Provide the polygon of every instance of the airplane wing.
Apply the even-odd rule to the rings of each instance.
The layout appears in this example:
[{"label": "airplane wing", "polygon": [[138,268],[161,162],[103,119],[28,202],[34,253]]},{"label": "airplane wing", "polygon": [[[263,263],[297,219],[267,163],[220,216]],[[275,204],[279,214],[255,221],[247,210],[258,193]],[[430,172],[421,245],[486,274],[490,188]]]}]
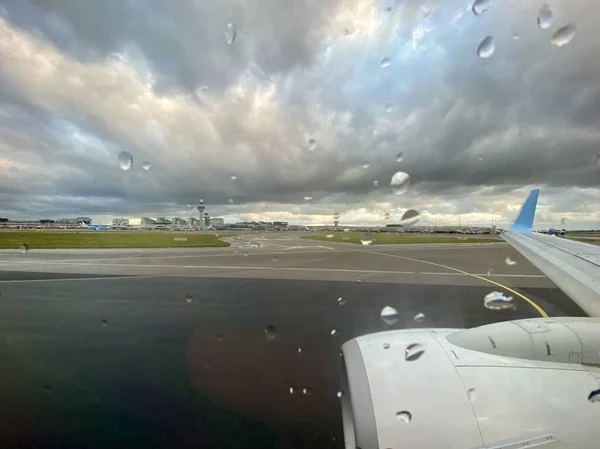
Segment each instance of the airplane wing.
[{"label": "airplane wing", "polygon": [[550,279],[590,316],[600,316],[600,246],[593,245],[554,236],[536,233],[532,228],[540,189],[533,189],[517,215],[510,229],[500,236],[524,256]]}]

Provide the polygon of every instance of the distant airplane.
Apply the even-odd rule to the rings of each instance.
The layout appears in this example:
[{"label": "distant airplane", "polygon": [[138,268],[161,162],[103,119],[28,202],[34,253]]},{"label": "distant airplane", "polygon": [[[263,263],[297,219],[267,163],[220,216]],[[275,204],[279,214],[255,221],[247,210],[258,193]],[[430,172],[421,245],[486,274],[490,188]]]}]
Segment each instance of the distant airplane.
[{"label": "distant airplane", "polygon": [[[488,279],[494,289],[484,300],[490,309],[513,309],[512,299],[521,300],[520,307],[532,308],[541,318],[499,322],[470,329],[425,328],[379,332],[352,339],[342,346],[341,404],[346,448],[384,448],[407,447],[417,449],[516,448],[533,447],[541,449],[598,449],[600,439],[600,319],[577,317],[550,318],[541,307],[514,288],[506,287],[485,275],[473,274],[483,282]],[[509,230],[500,235],[547,276],[590,316],[600,317],[600,247],[532,232],[539,188],[530,193]],[[487,301],[497,301],[493,308]]]},{"label": "distant airplane", "polygon": [[83,222],[80,223],[80,228],[94,230],[110,230],[111,228],[111,226],[107,225],[88,225]]}]

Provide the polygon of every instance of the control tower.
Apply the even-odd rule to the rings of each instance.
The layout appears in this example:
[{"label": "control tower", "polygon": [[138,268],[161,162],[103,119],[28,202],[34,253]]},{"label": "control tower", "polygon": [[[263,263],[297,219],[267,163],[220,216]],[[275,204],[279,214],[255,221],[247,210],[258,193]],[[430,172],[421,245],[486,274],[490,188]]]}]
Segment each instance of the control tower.
[{"label": "control tower", "polygon": [[200,229],[203,230],[204,230],[205,227],[204,223],[203,214],[205,210],[205,206],[203,200],[204,199],[200,199],[197,206],[197,209],[199,213],[199,219]]}]

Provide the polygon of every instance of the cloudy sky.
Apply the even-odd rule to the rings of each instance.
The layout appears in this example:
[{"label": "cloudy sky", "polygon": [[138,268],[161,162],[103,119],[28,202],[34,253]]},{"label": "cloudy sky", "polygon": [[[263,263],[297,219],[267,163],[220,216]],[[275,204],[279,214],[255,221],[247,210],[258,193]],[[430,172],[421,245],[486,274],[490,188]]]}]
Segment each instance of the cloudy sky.
[{"label": "cloudy sky", "polygon": [[[542,2],[513,0],[493,1],[487,11],[477,17],[467,1],[391,0],[0,0],[0,215],[14,219],[91,215],[98,224],[117,216],[191,216],[193,206],[202,197],[210,214],[231,220],[266,219],[306,223],[330,223],[334,212],[341,213],[340,223],[384,224],[387,211],[394,221],[409,207],[422,212],[422,223],[455,224],[458,219],[475,224],[508,223],[531,187],[543,187],[538,224],[546,227],[567,219],[567,227],[600,227],[600,21],[600,11],[592,0],[549,1],[553,19],[549,27],[541,28],[536,21]],[[395,195],[389,182],[396,171],[408,172],[412,180],[406,194]],[[553,34],[568,24],[576,29],[571,41],[561,46],[552,45]],[[486,36],[493,36],[495,52],[484,59],[476,51]],[[121,170],[117,154],[127,150],[135,159],[131,170]]]}]

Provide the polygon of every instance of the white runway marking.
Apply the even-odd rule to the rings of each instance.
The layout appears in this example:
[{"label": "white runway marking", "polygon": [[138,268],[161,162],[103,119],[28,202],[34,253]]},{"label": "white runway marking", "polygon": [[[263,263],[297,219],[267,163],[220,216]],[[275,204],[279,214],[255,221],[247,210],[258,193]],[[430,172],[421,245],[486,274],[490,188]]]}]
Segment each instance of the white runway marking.
[{"label": "white runway marking", "polygon": [[164,277],[159,275],[136,275],[126,276],[112,275],[114,276],[98,277],[58,278],[42,279],[36,279],[8,280],[1,280],[0,284],[11,283],[30,283],[51,282],[70,281],[68,282],[77,281],[104,280],[130,279],[147,278]]}]

